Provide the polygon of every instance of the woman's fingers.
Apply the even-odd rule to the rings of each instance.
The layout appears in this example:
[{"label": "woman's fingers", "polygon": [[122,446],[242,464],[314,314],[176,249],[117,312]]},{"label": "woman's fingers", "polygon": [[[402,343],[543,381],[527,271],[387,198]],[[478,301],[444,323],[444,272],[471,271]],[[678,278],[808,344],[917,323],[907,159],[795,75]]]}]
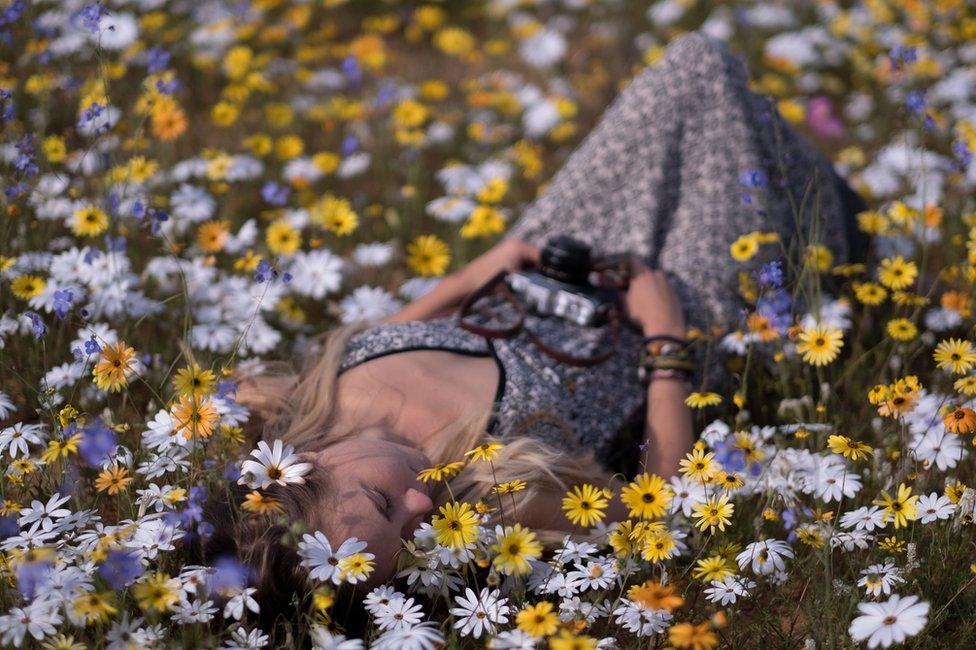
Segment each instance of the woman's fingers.
[{"label": "woman's fingers", "polygon": [[526,262],[532,265],[538,265],[540,261],[541,253],[540,249],[533,244],[518,237],[511,236],[506,239],[506,245],[510,247],[512,251],[515,269],[523,266]]}]

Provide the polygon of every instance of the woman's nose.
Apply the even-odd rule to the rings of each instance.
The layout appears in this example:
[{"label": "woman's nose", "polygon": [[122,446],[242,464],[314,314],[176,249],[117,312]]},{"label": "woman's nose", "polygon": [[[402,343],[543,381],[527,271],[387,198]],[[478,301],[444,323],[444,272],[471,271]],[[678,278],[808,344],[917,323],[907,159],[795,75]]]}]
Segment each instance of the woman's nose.
[{"label": "woman's nose", "polygon": [[429,496],[418,490],[410,487],[405,494],[404,503],[407,510],[414,515],[425,514],[433,508],[433,503]]}]

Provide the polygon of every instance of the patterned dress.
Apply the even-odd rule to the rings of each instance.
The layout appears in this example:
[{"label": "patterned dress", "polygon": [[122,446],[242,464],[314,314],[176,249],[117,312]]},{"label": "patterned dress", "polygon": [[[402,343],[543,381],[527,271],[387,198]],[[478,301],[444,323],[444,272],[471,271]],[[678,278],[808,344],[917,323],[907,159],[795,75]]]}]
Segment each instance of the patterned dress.
[{"label": "patterned dress", "polygon": [[[631,250],[668,274],[683,304],[691,326],[735,325],[744,306],[738,292],[737,269],[729,254],[730,243],[749,231],[775,231],[797,251],[814,241],[827,245],[838,263],[861,255],[853,216],[864,204],[836,174],[828,161],[784,122],[768,99],[749,91],[746,66],[722,44],[696,33],[675,39],[659,62],[640,73],[611,105],[540,196],[525,211],[509,232],[541,246],[551,234],[568,234],[591,244],[597,253]],[[459,328],[457,315],[427,321],[375,326],[354,336],[339,371],[385,354],[418,349],[435,349],[495,358],[501,373],[489,433],[502,438],[528,433],[569,451],[591,450],[609,469],[623,469],[637,456],[634,442],[642,430],[647,395],[636,374],[641,334],[628,326],[623,327],[613,356],[594,367],[569,367],[544,354],[524,332],[510,338],[489,340]],[[605,328],[582,328],[557,319],[529,315],[525,326],[548,343],[579,356],[594,353],[607,342]]]}]

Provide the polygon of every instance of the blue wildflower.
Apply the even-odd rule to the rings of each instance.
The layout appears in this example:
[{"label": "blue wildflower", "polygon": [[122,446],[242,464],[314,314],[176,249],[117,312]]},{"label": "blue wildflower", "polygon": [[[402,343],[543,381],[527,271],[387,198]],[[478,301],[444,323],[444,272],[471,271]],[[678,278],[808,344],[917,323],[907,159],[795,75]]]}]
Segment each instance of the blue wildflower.
[{"label": "blue wildflower", "polygon": [[270,263],[265,260],[261,260],[258,265],[253,277],[256,282],[261,283],[270,281],[277,277],[278,273],[272,266]]},{"label": "blue wildflower", "polygon": [[222,555],[216,560],[213,566],[213,570],[208,579],[208,586],[211,591],[225,594],[239,591],[245,587],[248,581],[249,575],[248,569],[235,558],[228,555]]},{"label": "blue wildflower", "polygon": [[911,113],[915,114],[919,114],[923,113],[927,104],[925,97],[920,91],[911,91],[906,100],[906,106]]},{"label": "blue wildflower", "polygon": [[758,279],[761,286],[765,288],[782,288],[784,281],[782,262],[778,261],[773,261],[762,265],[758,273]]},{"label": "blue wildflower", "polygon": [[119,550],[111,550],[107,554],[105,559],[99,567],[99,574],[113,589],[120,590],[131,584],[142,575],[143,570],[138,554]]},{"label": "blue wildflower", "polygon": [[261,188],[261,195],[264,200],[272,205],[281,206],[286,205],[290,191],[289,188],[273,181],[269,181]]},{"label": "blue wildflower", "polygon": [[23,315],[30,319],[32,330],[35,340],[39,340],[46,334],[47,330],[46,325],[40,315],[32,311],[26,311]]},{"label": "blue wildflower", "polygon": [[53,566],[50,562],[33,561],[35,562],[25,562],[18,565],[16,572],[17,584],[17,588],[26,599],[33,599],[45,586],[48,582]]},{"label": "blue wildflower", "polygon": [[232,381],[222,381],[217,383],[215,388],[217,396],[221,398],[226,398],[236,393],[237,389],[237,383]]},{"label": "blue wildflower", "polygon": [[72,307],[74,300],[74,293],[69,289],[64,290],[59,290],[54,292],[54,309],[57,316],[60,320],[63,320]]},{"label": "blue wildflower", "polygon": [[203,521],[197,525],[196,533],[201,537],[205,539],[211,537],[215,531],[214,525],[209,522]]},{"label": "blue wildflower", "polygon": [[101,347],[94,336],[93,336],[84,343],[84,350],[87,355],[93,355],[97,354],[101,352]]},{"label": "blue wildflower", "polygon": [[772,327],[776,329],[781,333],[785,333],[792,321],[791,315],[792,299],[791,295],[783,289],[776,289],[772,291],[764,292],[756,302],[756,312],[767,319]]},{"label": "blue wildflower", "polygon": [[889,61],[894,69],[899,69],[903,68],[905,64],[911,64],[917,60],[917,49],[914,47],[907,47],[901,44],[897,44],[889,51]]},{"label": "blue wildflower", "polygon": [[362,78],[362,71],[359,65],[358,61],[354,55],[349,55],[344,58],[341,64],[342,71],[353,84],[358,84]]},{"label": "blue wildflower", "polygon": [[89,425],[81,429],[83,436],[78,447],[79,454],[86,463],[93,467],[101,466],[115,450],[117,443],[117,439],[114,433],[98,419]]},{"label": "blue wildflower", "polygon": [[0,11],[0,26],[10,25],[18,20],[23,14],[26,8],[26,4],[25,0],[15,0],[9,4]]},{"label": "blue wildflower", "polygon": [[102,17],[107,14],[107,10],[101,2],[96,2],[84,6],[79,13],[83,26],[92,32],[97,32]]},{"label": "blue wildflower", "polygon": [[241,475],[240,464],[237,462],[230,462],[225,467],[222,478],[230,482],[235,483],[237,482]]},{"label": "blue wildflower", "polygon": [[0,518],[0,540],[19,534],[19,528],[16,517],[12,515],[2,515]]},{"label": "blue wildflower", "polygon": [[753,188],[764,188],[768,183],[768,177],[764,170],[759,169],[754,170],[749,170],[741,174],[739,180],[742,185]]},{"label": "blue wildflower", "polygon": [[146,61],[147,69],[150,74],[156,73],[164,69],[168,66],[171,56],[165,49],[159,46],[155,46],[146,52]]}]

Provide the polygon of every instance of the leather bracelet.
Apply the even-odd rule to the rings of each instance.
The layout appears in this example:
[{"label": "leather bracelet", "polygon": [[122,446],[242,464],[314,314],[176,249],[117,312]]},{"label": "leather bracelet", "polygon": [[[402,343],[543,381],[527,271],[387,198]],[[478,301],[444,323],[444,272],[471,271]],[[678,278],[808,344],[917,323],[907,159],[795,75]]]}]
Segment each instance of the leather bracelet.
[{"label": "leather bracelet", "polygon": [[676,369],[685,370],[691,372],[694,368],[694,363],[689,359],[663,357],[651,358],[644,364],[653,369]]},{"label": "leather bracelet", "polygon": [[651,335],[647,336],[642,339],[642,346],[645,347],[651,343],[662,341],[678,345],[682,347],[686,347],[690,344],[689,340],[669,335],[660,334],[656,335]]}]

